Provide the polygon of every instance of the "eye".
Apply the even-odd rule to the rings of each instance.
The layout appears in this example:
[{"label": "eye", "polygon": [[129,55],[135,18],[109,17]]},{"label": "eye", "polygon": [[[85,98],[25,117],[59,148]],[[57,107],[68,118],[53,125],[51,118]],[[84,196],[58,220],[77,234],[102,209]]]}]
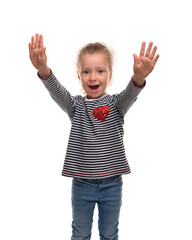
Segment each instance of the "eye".
[{"label": "eye", "polygon": [[87,70],[83,71],[83,74],[88,74],[89,72],[90,71]]},{"label": "eye", "polygon": [[97,71],[101,74],[102,72],[103,74],[103,70],[102,70]]}]

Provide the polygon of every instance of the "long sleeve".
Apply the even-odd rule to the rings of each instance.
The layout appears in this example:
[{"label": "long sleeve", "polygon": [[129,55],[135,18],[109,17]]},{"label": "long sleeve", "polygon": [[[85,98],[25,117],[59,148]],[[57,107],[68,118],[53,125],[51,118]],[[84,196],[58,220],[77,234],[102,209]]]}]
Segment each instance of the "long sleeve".
[{"label": "long sleeve", "polygon": [[145,83],[144,86],[142,88],[136,87],[134,84],[133,79],[131,79],[127,86],[125,90],[124,90],[119,94],[114,95],[114,100],[118,109],[119,109],[122,115],[124,116],[135,101],[136,101],[139,94],[145,86]]},{"label": "long sleeve", "polygon": [[[44,80],[41,79],[42,82],[46,88],[49,92],[54,101],[61,107],[61,109],[67,113],[70,119],[72,120],[75,109],[76,101],[76,97],[71,96],[71,94],[62,86],[53,73],[52,72],[48,79]],[[41,77],[38,74],[39,78]]]}]

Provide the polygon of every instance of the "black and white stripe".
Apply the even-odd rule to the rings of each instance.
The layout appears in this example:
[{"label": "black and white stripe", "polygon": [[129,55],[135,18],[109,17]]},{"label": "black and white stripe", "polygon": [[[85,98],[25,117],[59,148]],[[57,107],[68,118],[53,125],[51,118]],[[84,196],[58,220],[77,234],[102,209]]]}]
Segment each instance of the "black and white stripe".
[{"label": "black and white stripe", "polygon": [[[95,179],[130,173],[130,169],[126,157],[123,141],[124,129],[123,131],[124,116],[136,99],[142,88],[135,87],[132,80],[129,83],[126,89],[119,94],[111,95],[106,95],[97,99],[87,99],[79,95],[74,97],[61,85],[52,73],[50,77],[46,80],[42,80],[42,81],[52,97],[57,103],[68,115],[72,123],[66,155],[62,172],[63,176]],[[104,122],[94,117],[92,113],[95,108],[100,108],[106,104],[110,109],[110,112]]]}]

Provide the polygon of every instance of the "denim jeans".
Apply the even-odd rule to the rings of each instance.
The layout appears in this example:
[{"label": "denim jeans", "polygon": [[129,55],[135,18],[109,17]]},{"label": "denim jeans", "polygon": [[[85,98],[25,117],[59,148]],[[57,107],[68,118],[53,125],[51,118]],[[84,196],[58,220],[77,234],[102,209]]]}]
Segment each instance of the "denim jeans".
[{"label": "denim jeans", "polygon": [[122,176],[113,177],[102,179],[96,179],[91,180],[85,179],[74,178],[72,182],[72,214],[73,218],[72,227],[72,236],[71,240],[91,240],[91,232],[92,226],[94,209],[97,202],[98,206],[98,210],[99,214],[98,225],[99,230],[100,240],[118,240],[118,228],[120,209],[122,202]]}]

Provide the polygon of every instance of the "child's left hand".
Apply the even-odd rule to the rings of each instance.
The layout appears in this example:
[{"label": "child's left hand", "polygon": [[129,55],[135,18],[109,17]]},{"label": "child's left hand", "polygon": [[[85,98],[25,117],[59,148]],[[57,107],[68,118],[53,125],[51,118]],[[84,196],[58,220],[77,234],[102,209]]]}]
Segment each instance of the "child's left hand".
[{"label": "child's left hand", "polygon": [[158,47],[154,46],[152,51],[151,51],[153,43],[151,41],[149,44],[146,53],[145,52],[145,47],[146,43],[144,41],[141,46],[140,54],[139,57],[135,54],[133,54],[134,60],[134,64],[133,69],[134,73],[133,77],[134,83],[138,86],[143,86],[145,79],[153,70],[157,61],[159,57],[159,54],[155,55],[157,48]]}]

